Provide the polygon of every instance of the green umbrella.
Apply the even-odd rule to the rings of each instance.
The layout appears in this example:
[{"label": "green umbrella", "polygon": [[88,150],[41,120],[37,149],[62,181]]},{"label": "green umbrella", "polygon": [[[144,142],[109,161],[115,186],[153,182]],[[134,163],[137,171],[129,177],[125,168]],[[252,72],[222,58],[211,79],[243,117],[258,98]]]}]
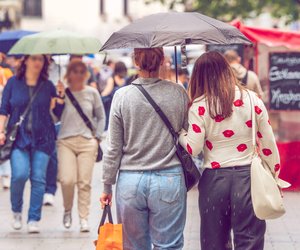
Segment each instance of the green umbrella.
[{"label": "green umbrella", "polygon": [[63,30],[55,30],[53,31],[49,31],[41,32],[37,34],[29,35],[19,40],[12,48],[9,52],[10,55],[26,55],[49,54],[54,54],[58,55],[65,54],[93,54],[98,52],[101,44],[97,38],[86,36],[72,32]]}]

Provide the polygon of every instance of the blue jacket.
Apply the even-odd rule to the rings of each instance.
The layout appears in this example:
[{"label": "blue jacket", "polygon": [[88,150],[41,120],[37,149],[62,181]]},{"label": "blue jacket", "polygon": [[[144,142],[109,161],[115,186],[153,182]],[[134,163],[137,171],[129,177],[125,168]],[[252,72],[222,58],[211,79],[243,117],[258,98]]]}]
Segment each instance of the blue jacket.
[{"label": "blue jacket", "polygon": [[[27,134],[26,129],[27,119],[25,119],[21,126],[14,146],[23,149],[28,148],[41,151],[50,155],[54,151],[56,137],[54,124],[50,112],[50,107],[51,99],[56,96],[56,89],[51,81],[38,82],[43,85],[39,90],[39,92],[32,104],[31,113],[32,111],[32,134]],[[8,80],[3,92],[0,111],[0,115],[10,116],[7,127],[8,131],[12,126],[18,122],[20,117],[24,111],[30,99],[29,88],[24,80],[19,80],[14,76]],[[64,105],[57,104],[53,112],[56,116],[60,117],[64,107]]]}]

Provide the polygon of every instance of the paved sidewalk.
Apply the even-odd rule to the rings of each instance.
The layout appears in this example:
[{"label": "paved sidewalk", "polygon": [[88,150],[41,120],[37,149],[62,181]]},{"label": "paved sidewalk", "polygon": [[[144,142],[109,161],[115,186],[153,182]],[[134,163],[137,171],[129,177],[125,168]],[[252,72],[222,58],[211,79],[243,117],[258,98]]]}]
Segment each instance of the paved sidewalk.
[{"label": "paved sidewalk", "polygon": [[[63,211],[61,193],[60,188],[57,193],[56,202],[54,207],[44,207],[43,212],[43,218],[41,222],[41,233],[38,235],[28,235],[25,227],[19,232],[13,231],[10,225],[11,220],[11,216],[9,198],[9,192],[0,190],[0,250],[82,250],[94,250],[92,242],[97,236],[97,228],[101,215],[98,199],[101,192],[101,165],[97,163],[94,173],[92,203],[90,220],[92,232],[88,234],[84,234],[79,232],[78,218],[76,216],[76,208],[74,208],[73,215],[73,227],[69,230],[64,229],[62,222],[62,217]],[[282,218],[268,223],[268,229],[265,250],[293,250],[300,249],[300,193],[286,193],[285,196],[287,210],[287,214]],[[189,192],[188,201],[188,217],[185,234],[186,236],[186,241],[184,250],[199,250],[199,220],[197,202],[197,191],[193,190]],[[26,212],[28,207],[29,195],[29,182],[25,192],[24,219],[26,219]]]}]

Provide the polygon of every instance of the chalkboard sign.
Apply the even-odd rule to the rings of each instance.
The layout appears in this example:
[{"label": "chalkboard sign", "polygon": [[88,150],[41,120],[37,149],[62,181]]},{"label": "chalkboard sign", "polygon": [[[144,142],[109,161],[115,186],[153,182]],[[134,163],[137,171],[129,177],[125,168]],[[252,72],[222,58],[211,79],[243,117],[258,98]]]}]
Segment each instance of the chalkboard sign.
[{"label": "chalkboard sign", "polygon": [[280,53],[271,53],[269,56],[269,72],[270,94],[270,109],[275,110],[300,110],[300,52],[282,52]]},{"label": "chalkboard sign", "polygon": [[210,44],[206,46],[206,50],[209,51],[217,51],[223,54],[228,50],[235,50],[241,58],[241,62],[243,65],[244,59],[244,45],[240,44],[221,45],[218,44]]}]

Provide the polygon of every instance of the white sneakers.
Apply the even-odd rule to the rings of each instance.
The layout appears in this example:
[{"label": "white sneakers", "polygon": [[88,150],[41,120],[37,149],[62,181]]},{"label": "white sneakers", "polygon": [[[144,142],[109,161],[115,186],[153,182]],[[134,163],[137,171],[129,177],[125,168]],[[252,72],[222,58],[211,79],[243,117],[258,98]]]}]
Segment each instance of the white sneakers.
[{"label": "white sneakers", "polygon": [[43,205],[48,206],[53,206],[54,204],[54,195],[53,195],[49,193],[46,193],[44,194]]},{"label": "white sneakers", "polygon": [[[22,217],[21,213],[13,213],[13,218],[12,227],[16,230],[21,230],[22,228]],[[38,233],[40,232],[39,228],[38,223],[37,221],[29,221],[27,225],[28,231],[28,233],[32,234],[34,233]]]},{"label": "white sneakers", "polygon": [[10,188],[10,177],[8,176],[2,176],[2,183],[3,189],[7,190],[8,189]]},{"label": "white sneakers", "polygon": [[80,219],[80,232],[89,232],[90,230],[88,222],[86,219]]},{"label": "white sneakers", "polygon": [[63,218],[63,223],[65,228],[69,229],[71,227],[72,223],[72,216],[71,211],[65,211]]},{"label": "white sneakers", "polygon": [[12,227],[16,230],[20,230],[22,227],[22,214],[20,213],[13,213],[13,218]]},{"label": "white sneakers", "polygon": [[39,233],[40,233],[39,226],[37,221],[29,221],[27,225],[28,229],[28,233],[32,234]]}]

